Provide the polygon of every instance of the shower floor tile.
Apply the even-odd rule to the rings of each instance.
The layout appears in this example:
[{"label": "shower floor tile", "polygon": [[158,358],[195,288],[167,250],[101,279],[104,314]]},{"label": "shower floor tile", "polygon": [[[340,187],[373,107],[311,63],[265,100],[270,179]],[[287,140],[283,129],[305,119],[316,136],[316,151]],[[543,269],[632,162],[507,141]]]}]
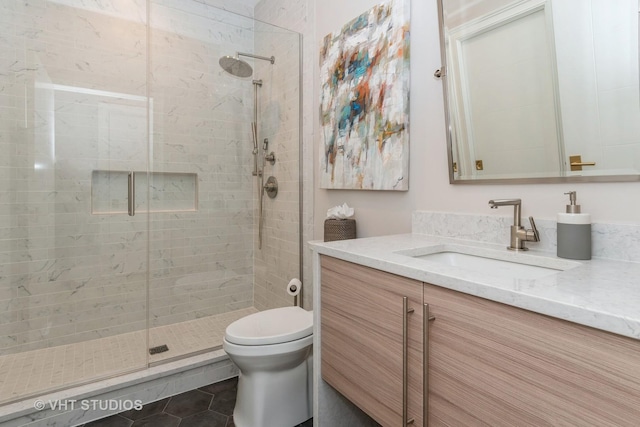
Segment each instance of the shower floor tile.
[{"label": "shower floor tile", "polygon": [[146,331],[139,331],[77,343],[0,356],[0,403],[20,400],[54,390],[89,382],[101,378],[107,378],[146,367],[148,363],[156,363],[215,348],[221,346],[226,326],[237,319],[258,311],[252,307],[222,314],[150,329],[149,334],[149,347],[166,345],[169,350],[161,353],[148,355]]}]

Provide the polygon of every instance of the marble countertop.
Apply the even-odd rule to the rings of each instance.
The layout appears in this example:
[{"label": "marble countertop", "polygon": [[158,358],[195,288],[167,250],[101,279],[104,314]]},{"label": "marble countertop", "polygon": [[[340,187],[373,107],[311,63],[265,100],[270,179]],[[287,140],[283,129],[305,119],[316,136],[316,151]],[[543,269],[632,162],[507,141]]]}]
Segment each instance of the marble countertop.
[{"label": "marble countertop", "polygon": [[[314,241],[309,243],[311,249],[319,253],[454,290],[633,338],[640,339],[640,263],[598,259],[579,261],[561,259],[551,253],[532,250],[525,252],[509,252],[504,245],[500,245],[419,234],[396,235],[329,242]],[[490,253],[499,255],[504,260],[527,263],[562,270],[544,277],[532,279],[518,279],[502,276],[496,271],[477,272],[411,257],[429,251],[457,247],[470,254],[479,255]]]}]

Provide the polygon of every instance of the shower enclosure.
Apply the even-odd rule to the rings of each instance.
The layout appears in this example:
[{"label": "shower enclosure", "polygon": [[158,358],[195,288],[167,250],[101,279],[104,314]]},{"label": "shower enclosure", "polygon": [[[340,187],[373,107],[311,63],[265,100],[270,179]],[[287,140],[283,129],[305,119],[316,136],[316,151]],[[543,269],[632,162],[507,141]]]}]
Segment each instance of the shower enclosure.
[{"label": "shower enclosure", "polygon": [[[0,0],[0,404],[140,369],[219,346],[227,323],[252,311],[293,304],[284,287],[292,277],[300,277],[300,34],[192,0],[137,0],[114,2],[78,0]],[[254,172],[253,120],[258,151],[255,155],[265,175],[278,177],[278,197],[264,199],[262,247],[258,249],[258,217],[260,192]],[[232,75],[222,69],[219,59],[243,52],[254,73],[250,76]],[[258,104],[254,106],[254,80],[260,80]],[[273,150],[277,162],[262,161]],[[258,58],[276,56],[275,63]],[[268,138],[268,152],[262,149]]]}]

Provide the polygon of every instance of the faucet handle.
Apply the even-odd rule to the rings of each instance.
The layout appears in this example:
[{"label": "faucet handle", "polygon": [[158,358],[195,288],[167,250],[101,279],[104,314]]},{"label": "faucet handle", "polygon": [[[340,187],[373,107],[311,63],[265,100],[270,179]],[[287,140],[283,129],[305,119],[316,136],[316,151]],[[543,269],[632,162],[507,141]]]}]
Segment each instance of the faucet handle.
[{"label": "faucet handle", "polygon": [[533,240],[531,241],[538,242],[540,241],[540,236],[533,217],[531,216],[530,215],[529,219],[532,229],[531,231],[533,232]]}]

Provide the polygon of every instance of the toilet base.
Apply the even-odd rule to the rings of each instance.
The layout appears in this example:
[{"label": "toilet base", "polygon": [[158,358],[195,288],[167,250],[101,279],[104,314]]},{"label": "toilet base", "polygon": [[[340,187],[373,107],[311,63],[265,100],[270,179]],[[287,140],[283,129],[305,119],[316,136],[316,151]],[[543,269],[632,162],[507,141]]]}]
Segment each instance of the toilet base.
[{"label": "toilet base", "polygon": [[278,372],[251,371],[247,373],[239,372],[238,387],[235,410],[233,414],[235,427],[271,427],[275,426],[288,427],[294,427],[306,421],[312,417],[312,355],[294,368]]}]

